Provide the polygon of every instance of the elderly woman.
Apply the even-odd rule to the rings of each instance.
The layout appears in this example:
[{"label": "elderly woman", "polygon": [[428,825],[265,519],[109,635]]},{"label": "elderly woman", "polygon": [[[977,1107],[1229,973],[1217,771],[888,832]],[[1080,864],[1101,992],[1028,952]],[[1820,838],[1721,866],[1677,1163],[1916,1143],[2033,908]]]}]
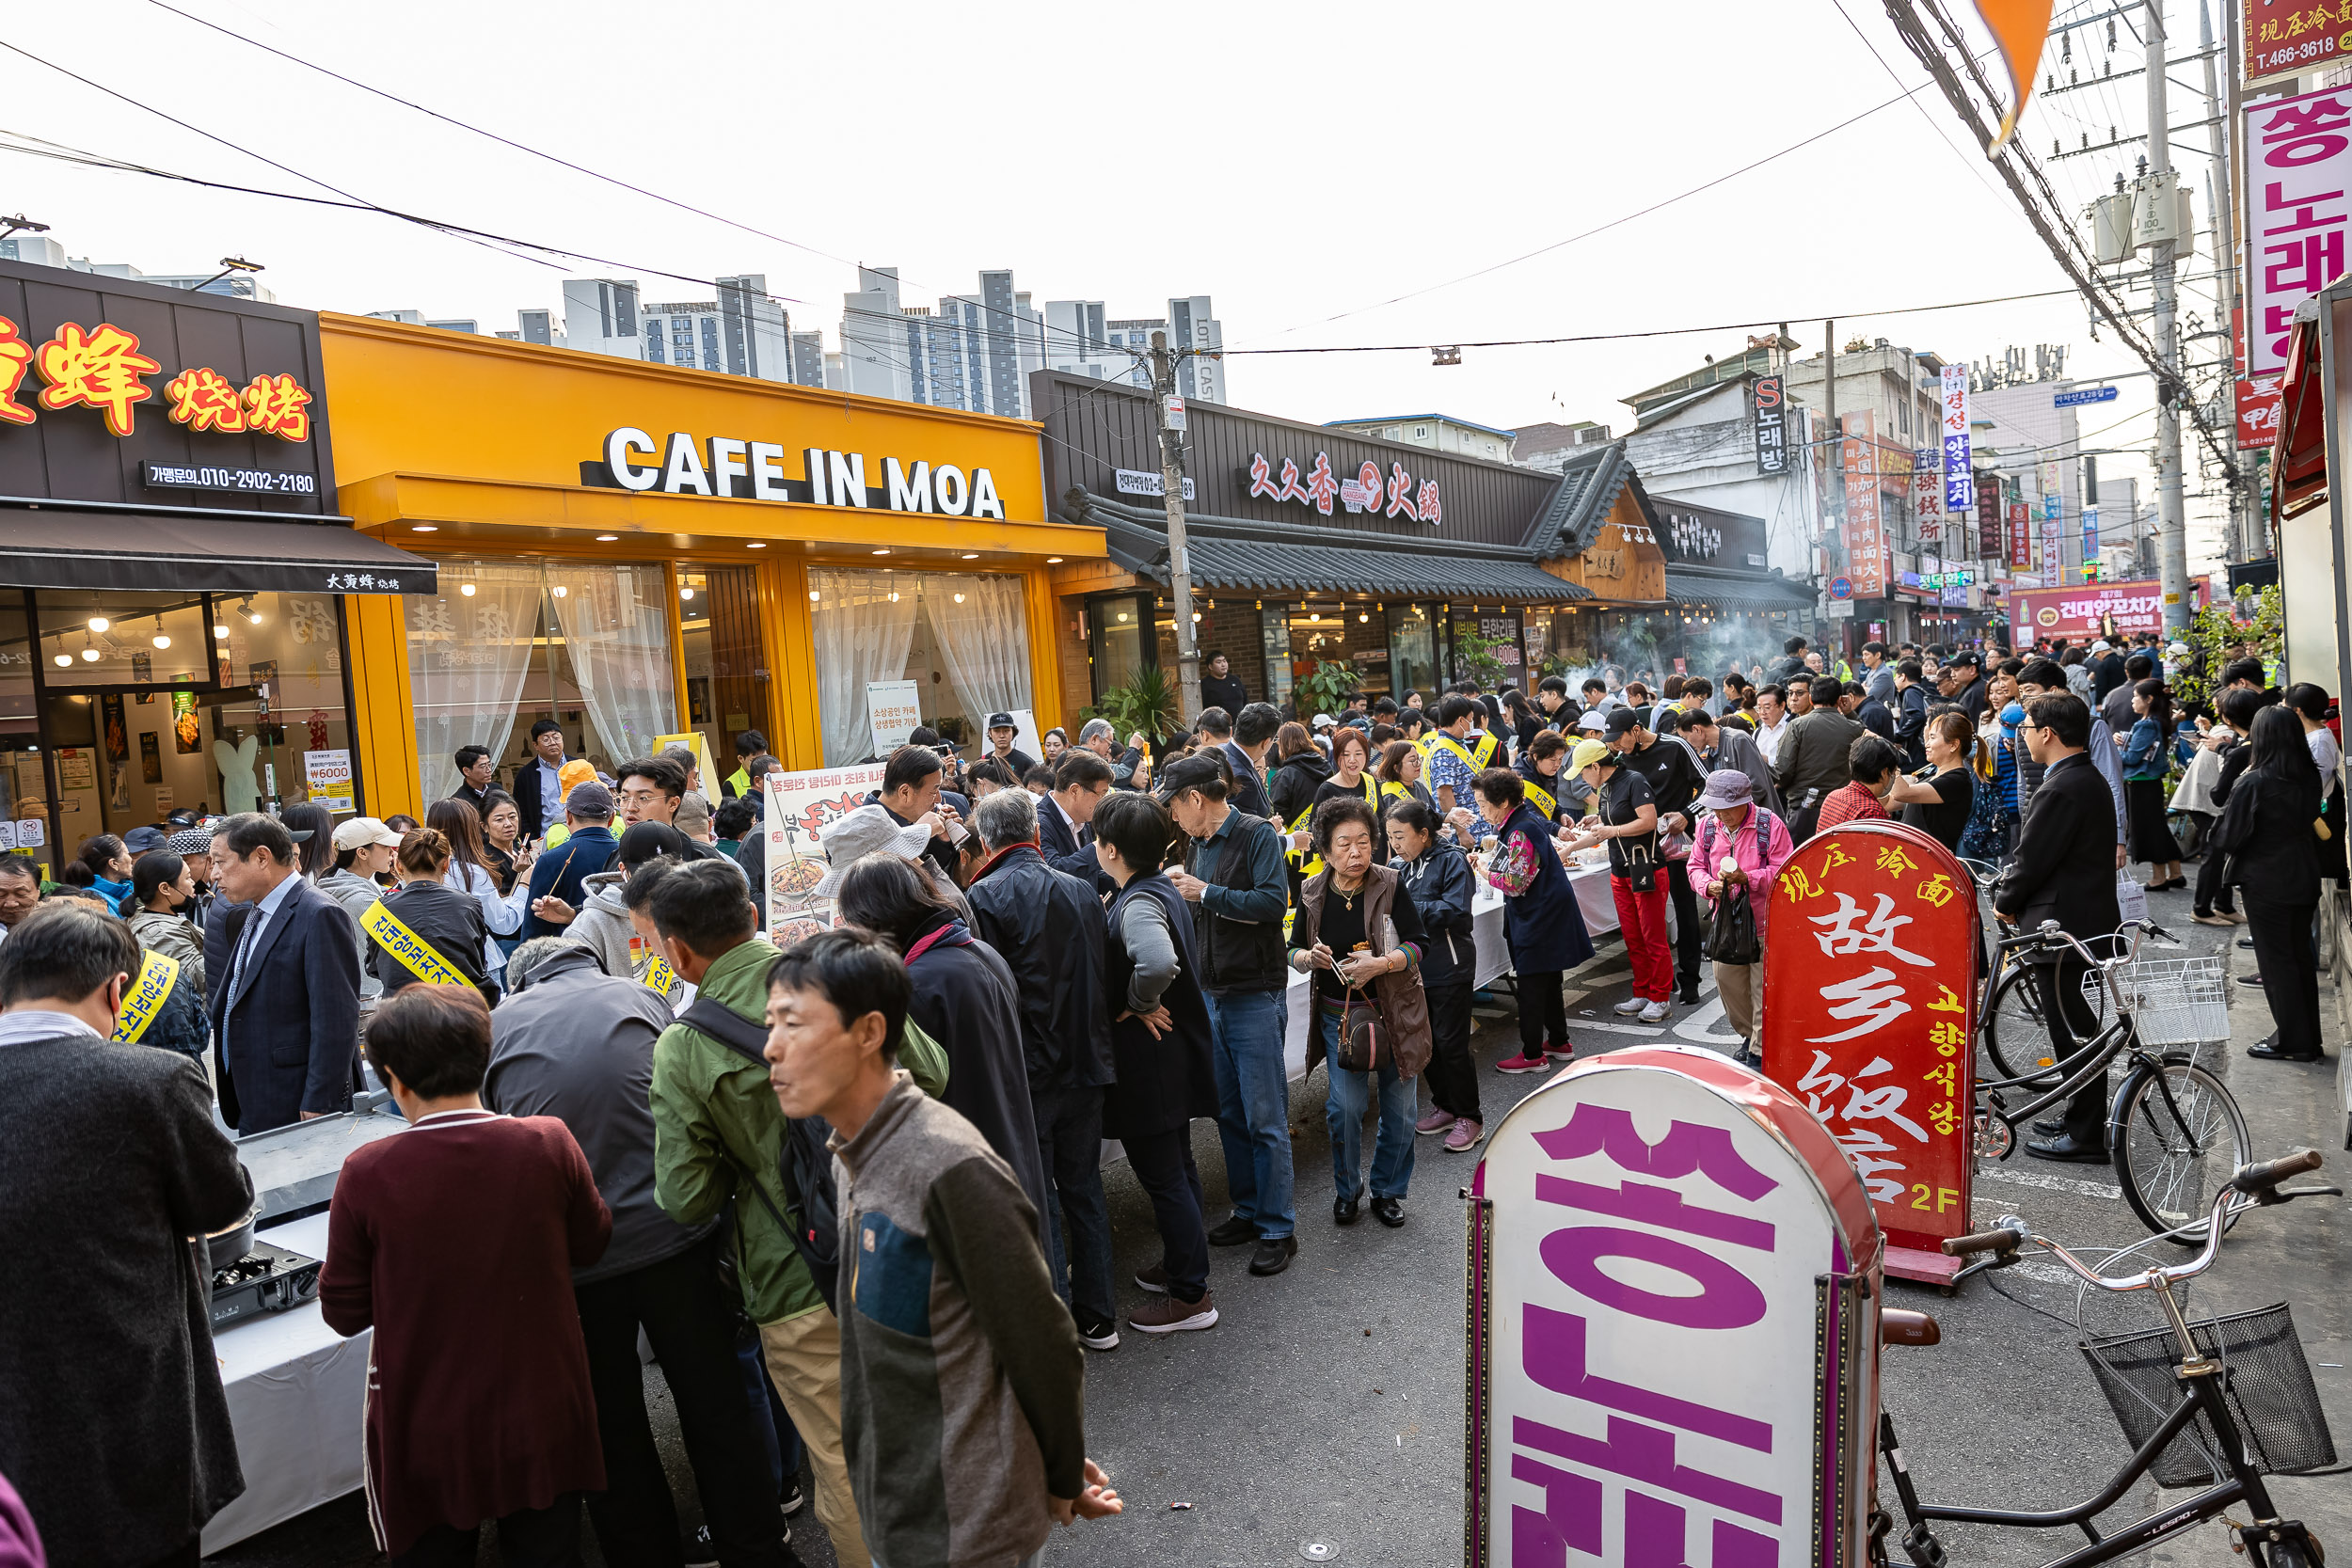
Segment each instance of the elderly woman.
[{"label": "elderly woman", "polygon": [[1756,985],[1766,915],[1774,880],[1795,847],[1788,830],[1777,815],[1753,801],[1753,783],[1743,771],[1721,769],[1709,774],[1696,806],[1704,813],[1689,863],[1694,892],[1710,902],[1719,915],[1737,899],[1745,898],[1753,914],[1758,951],[1750,962],[1713,960],[1713,970],[1726,1020],[1742,1043],[1736,1058],[1752,1066],[1761,1061],[1754,1041],[1760,1020]]},{"label": "elderly woman", "polygon": [[[1334,1224],[1349,1226],[1359,1218],[1364,1191],[1361,1156],[1362,1123],[1376,1088],[1379,1121],[1370,1183],[1373,1213],[1385,1226],[1401,1227],[1414,1156],[1418,1076],[1431,1055],[1428,1006],[1418,970],[1425,930],[1397,871],[1375,862],[1378,821],[1371,805],[1358,799],[1337,796],[1314,809],[1312,832],[1323,868],[1302,883],[1290,938],[1292,967],[1312,976],[1314,998],[1307,1059],[1310,1073],[1317,1056],[1328,1056],[1327,1121],[1334,1161]],[[1347,1025],[1368,1016],[1370,1030],[1359,1033]]]},{"label": "elderly woman", "polygon": [[[1574,1049],[1566,1031],[1562,974],[1592,957],[1595,951],[1553,840],[1553,826],[1527,797],[1525,782],[1508,768],[1490,768],[1478,775],[1472,786],[1479,813],[1496,836],[1492,850],[1472,859],[1473,871],[1503,895],[1505,936],[1515,973],[1522,1049],[1518,1057],[1497,1064],[1505,1072],[1545,1071],[1553,1060],[1571,1060]],[[1457,829],[1468,830],[1466,813],[1455,812]]]}]

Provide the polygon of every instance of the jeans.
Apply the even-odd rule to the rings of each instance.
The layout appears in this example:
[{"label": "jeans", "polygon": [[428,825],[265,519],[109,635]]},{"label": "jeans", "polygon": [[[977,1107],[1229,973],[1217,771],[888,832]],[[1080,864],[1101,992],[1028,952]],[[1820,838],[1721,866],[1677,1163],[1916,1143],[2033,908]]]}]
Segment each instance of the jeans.
[{"label": "jeans", "polygon": [[1632,972],[1632,994],[1648,1001],[1671,1001],[1674,995],[1675,974],[1665,935],[1668,891],[1662,878],[1657,878],[1651,890],[1638,891],[1629,878],[1612,875],[1611,887]]},{"label": "jeans", "polygon": [[675,1565],[680,1558],[676,1510],[645,1410],[637,1337],[642,1324],[673,1396],[703,1509],[723,1563],[772,1567],[784,1561],[776,1490],[761,1439],[768,1410],[752,1402],[736,1352],[736,1309],[723,1293],[716,1273],[716,1235],[681,1253],[613,1277],[575,1288],[607,1475],[607,1489],[589,1497],[590,1515],[608,1560]]},{"label": "jeans", "polygon": [[[580,1561],[579,1519],[581,1497],[578,1492],[559,1496],[548,1508],[520,1510],[496,1520],[500,1559],[509,1568],[576,1568]],[[480,1525],[464,1528],[437,1523],[422,1533],[405,1552],[389,1560],[393,1568],[474,1568],[479,1551]],[[678,1543],[673,1537],[665,1555],[675,1561],[679,1551]]]},{"label": "jeans", "polygon": [[[1104,1088],[1097,1086],[1032,1091],[1033,1114],[1047,1186],[1048,1213],[1044,1215],[1050,1270],[1056,1290],[1080,1323],[1093,1326],[1112,1318],[1111,1249],[1107,1208],[1100,1175]],[[1070,1228],[1066,1249],[1062,1223],[1066,1218]]]},{"label": "jeans", "polygon": [[1162,1266],[1168,1276],[1170,1293],[1180,1302],[1196,1303],[1206,1292],[1209,1265],[1201,1185],[1192,1155],[1190,1130],[1188,1125],[1163,1132],[1131,1135],[1121,1141],[1130,1167],[1150,1200],[1162,1244]]},{"label": "jeans", "polygon": [[1294,1171],[1288,1122],[1288,1092],[1282,1039],[1286,1012],[1285,994],[1279,990],[1203,994],[1212,1029],[1213,1063],[1218,1097],[1218,1123],[1234,1217],[1253,1223],[1262,1240],[1280,1240],[1295,1231]]},{"label": "jeans", "polygon": [[1483,1123],[1476,1065],[1470,1047],[1471,1021],[1471,986],[1467,976],[1460,981],[1425,988],[1433,1038],[1433,1053],[1423,1077],[1432,1105],[1460,1119]]},{"label": "jeans", "polygon": [[1683,994],[1695,999],[1700,982],[1701,934],[1697,900],[1689,877],[1687,861],[1665,861],[1663,870],[1675,914],[1676,925],[1674,971]]},{"label": "jeans", "polygon": [[1328,1079],[1327,1117],[1333,1164],[1336,1197],[1349,1200],[1362,1196],[1362,1124],[1377,1081],[1378,1121],[1371,1180],[1373,1197],[1406,1197],[1415,1158],[1417,1091],[1414,1082],[1400,1075],[1391,1057],[1380,1061],[1375,1071],[1354,1071],[1337,1066],[1340,1014],[1318,998],[1315,1006],[1326,1052]]}]

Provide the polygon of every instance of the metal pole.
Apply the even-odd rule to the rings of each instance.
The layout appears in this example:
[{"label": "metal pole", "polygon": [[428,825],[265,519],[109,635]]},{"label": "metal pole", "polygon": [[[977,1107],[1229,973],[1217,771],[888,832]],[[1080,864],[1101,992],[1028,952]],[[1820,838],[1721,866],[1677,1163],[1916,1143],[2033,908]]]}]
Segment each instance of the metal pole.
[{"label": "metal pole", "polygon": [[1193,727],[1200,711],[1200,659],[1192,615],[1193,601],[1185,531],[1183,488],[1183,433],[1171,420],[1171,404],[1176,395],[1176,355],[1169,351],[1165,331],[1154,331],[1152,336],[1153,384],[1162,451],[1162,471],[1169,546],[1169,578],[1179,670],[1179,699],[1181,721],[1187,731]]},{"label": "metal pole", "polygon": [[[2185,630],[2189,619],[2180,401],[2188,394],[2181,371],[2176,315],[2175,245],[2171,239],[2158,239],[2151,246],[2154,345],[2163,373],[2158,384],[2156,448],[2159,575],[2166,629]],[[2150,0],[2147,6],[2146,67],[2149,163],[2147,184],[2153,202],[2178,202],[2172,188],[2169,138],[2166,39],[2162,0]],[[2177,208],[2156,214],[2168,230],[2177,216]]]}]

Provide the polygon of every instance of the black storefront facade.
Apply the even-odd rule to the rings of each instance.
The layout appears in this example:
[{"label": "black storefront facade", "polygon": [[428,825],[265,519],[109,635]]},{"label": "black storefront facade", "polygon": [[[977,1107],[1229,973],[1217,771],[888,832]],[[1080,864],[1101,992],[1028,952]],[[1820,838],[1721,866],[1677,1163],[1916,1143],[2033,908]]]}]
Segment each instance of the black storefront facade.
[{"label": "black storefront facade", "polygon": [[355,531],[336,511],[326,385],[314,314],[272,306],[0,260],[0,847],[26,853],[51,870],[87,838],[157,822],[175,810],[273,809],[312,799],[340,812],[362,809],[345,622],[348,596],[434,591],[435,566]]},{"label": "black storefront facade", "polygon": [[[1431,694],[1467,673],[1527,689],[1548,670],[1575,668],[1613,641],[1612,620],[1664,613],[1663,564],[1647,500],[1620,447],[1597,447],[1563,474],[1479,461],[1330,428],[1192,402],[1186,412],[1187,535],[1200,649],[1224,652],[1251,697],[1315,712],[1340,686],[1369,699]],[[1104,529],[1109,559],[1055,568],[1066,708],[1074,712],[1147,668],[1174,673],[1175,652],[1154,406],[1147,393],[1046,371],[1032,376],[1033,404],[1044,424],[1043,457],[1049,503],[1057,518]]]}]

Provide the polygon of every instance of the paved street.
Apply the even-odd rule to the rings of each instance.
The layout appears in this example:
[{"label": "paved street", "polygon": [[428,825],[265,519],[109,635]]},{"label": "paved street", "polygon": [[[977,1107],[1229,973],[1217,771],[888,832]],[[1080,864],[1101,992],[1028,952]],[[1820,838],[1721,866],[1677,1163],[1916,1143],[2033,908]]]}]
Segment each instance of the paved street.
[{"label": "paved street", "polygon": [[[1128,1502],[1122,1519],[1075,1528],[1047,1549],[1055,1568],[1213,1568],[1301,1562],[1305,1544],[1325,1543],[1342,1562],[1434,1565],[1461,1554],[1463,1231],[1458,1196],[1472,1164],[1422,1138],[1406,1227],[1333,1227],[1319,1076],[1294,1100],[1301,1254],[1285,1275],[1249,1278],[1241,1249],[1217,1253],[1212,1276],[1223,1321],[1215,1331],[1155,1340],[1129,1332],[1118,1351],[1089,1360],[1089,1431],[1093,1450]],[[2033,1262],[1968,1283],[1957,1298],[1897,1283],[1891,1299],[1933,1312],[1945,1329],[1941,1347],[1886,1353],[1885,1397],[1925,1495],[1942,1500],[2055,1506],[2094,1492],[2123,1461],[2126,1448],[2076,1345],[2075,1290],[2053,1264]],[[2340,1444],[2352,1440],[2352,1307],[2345,1287],[2352,1208],[2328,1198],[2248,1217],[2192,1299],[2197,1313],[2289,1302]],[[2242,1049],[2270,1027],[2258,991],[2232,984],[2233,1042],[2206,1055],[2228,1074],[2265,1157],[2306,1143],[2328,1154],[2330,1177],[2344,1176],[2343,1130],[2327,1110],[2334,1069],[2248,1062]],[[2103,1167],[2041,1165],[2019,1155],[1979,1175],[1974,1203],[1980,1227],[2014,1212],[2073,1245],[2122,1246],[2145,1237]],[[1656,1037],[1727,1045],[1714,1001],[1657,1029],[1621,1024],[1606,1008],[1627,991],[1623,949],[1612,944],[1572,979],[1568,1014],[1580,1050],[1604,1051]],[[363,1517],[356,1497],[318,1510],[215,1560],[235,1565],[329,1565],[370,1560]],[[1518,1042],[1507,1003],[1481,1013],[1475,1040],[1489,1119],[1547,1080],[1491,1071]],[[2069,1548],[2067,1538],[1954,1529],[1942,1535],[1959,1562],[2031,1565]],[[2280,1494],[2329,1541],[2352,1543],[2352,1487],[2337,1478],[2281,1481]],[[1108,1178],[1122,1281],[1156,1256],[1147,1204],[1122,1166]],[[2251,967],[2229,931],[2189,925],[2187,894],[2160,895],[2151,912],[2198,954],[2228,947],[2234,971]],[[2233,1562],[2215,1529],[2153,1552],[2152,1562]],[[2087,1320],[2098,1333],[2153,1324],[2153,1306],[2137,1297],[2124,1309],[2095,1302]],[[1211,1125],[1201,1122],[1195,1149],[1215,1210],[1222,1212],[1222,1163]],[[682,1499],[692,1497],[665,1400],[657,1412]],[[834,1561],[804,1512],[795,1546],[811,1568]],[[2116,1523],[2143,1513],[2155,1494],[2145,1485],[2109,1516]]]}]

